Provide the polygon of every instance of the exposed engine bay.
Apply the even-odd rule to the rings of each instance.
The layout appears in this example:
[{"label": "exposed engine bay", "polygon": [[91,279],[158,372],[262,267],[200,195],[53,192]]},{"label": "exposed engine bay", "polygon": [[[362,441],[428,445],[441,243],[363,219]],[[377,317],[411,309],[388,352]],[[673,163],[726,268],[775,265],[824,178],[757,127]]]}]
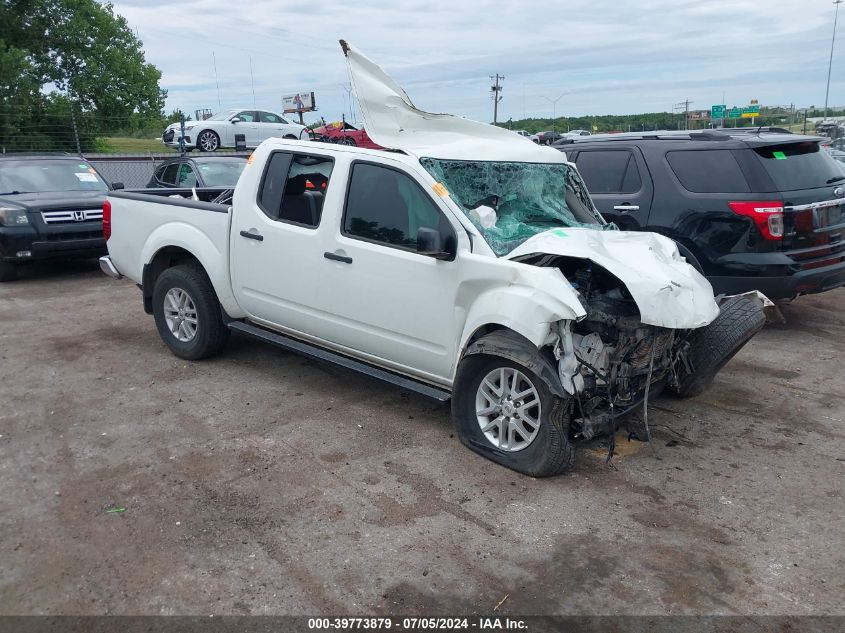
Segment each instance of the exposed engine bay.
[{"label": "exposed engine bay", "polygon": [[588,439],[613,432],[622,417],[647,403],[647,398],[676,381],[676,369],[679,363],[687,363],[686,352],[688,345],[685,341],[688,330],[678,330],[642,324],[636,303],[622,282],[610,272],[588,260],[554,255],[539,255],[520,260],[535,265],[559,268],[576,291],[587,315],[579,321],[562,321],[558,323],[559,331],[552,349],[563,388],[572,396],[570,406],[572,434],[577,438]]}]

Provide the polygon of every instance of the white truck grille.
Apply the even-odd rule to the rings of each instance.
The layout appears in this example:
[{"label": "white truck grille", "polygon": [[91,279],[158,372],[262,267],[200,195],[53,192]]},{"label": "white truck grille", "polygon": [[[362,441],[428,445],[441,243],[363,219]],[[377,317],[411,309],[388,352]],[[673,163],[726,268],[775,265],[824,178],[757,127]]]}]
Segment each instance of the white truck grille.
[{"label": "white truck grille", "polygon": [[47,224],[73,223],[78,222],[98,220],[102,220],[102,208],[95,209],[43,211],[41,214],[44,221]]}]

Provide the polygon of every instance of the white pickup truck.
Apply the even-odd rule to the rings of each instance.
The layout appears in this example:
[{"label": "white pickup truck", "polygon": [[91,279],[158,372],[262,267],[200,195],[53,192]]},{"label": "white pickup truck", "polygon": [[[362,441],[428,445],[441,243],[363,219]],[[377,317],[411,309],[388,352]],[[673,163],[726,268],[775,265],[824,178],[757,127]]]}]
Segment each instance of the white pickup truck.
[{"label": "white pickup truck", "polygon": [[[574,166],[558,151],[540,147],[505,130],[460,132],[470,122],[450,120],[446,136],[418,133],[416,146],[369,123],[384,151],[282,139],[265,140],[253,154],[234,191],[231,205],[203,202],[131,192],[110,192],[103,211],[109,255],[101,259],[101,269],[115,278],[125,276],[141,286],[145,311],[152,314],[163,341],[179,357],[198,360],[221,351],[232,329],[444,400],[451,398],[453,419],[461,440],[473,450],[508,467],[533,476],[554,475],[572,466],[576,441],[614,433],[627,414],[647,406],[648,398],[666,385],[682,396],[702,392],[720,367],[764,324],[760,301],[745,296],[729,298],[718,307],[708,281],[686,263],[671,240],[655,234],[622,232],[606,224],[596,211]],[[358,72],[356,87],[361,104],[366,81]]]}]

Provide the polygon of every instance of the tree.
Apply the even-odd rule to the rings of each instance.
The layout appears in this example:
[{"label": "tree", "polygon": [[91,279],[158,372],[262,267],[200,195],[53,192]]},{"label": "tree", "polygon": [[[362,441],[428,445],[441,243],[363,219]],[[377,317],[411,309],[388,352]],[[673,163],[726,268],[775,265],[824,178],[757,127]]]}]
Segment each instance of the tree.
[{"label": "tree", "polygon": [[[57,92],[66,95],[70,105],[95,133],[106,132],[128,125],[131,119],[160,120],[166,95],[159,87],[160,71],[145,60],[142,44],[122,16],[115,14],[110,3],[100,5],[96,0],[5,0],[0,8],[0,141],[5,143],[12,137],[11,126],[16,122],[19,136],[25,135],[39,122],[27,114],[58,100]],[[46,88],[52,88],[51,94],[43,94]]]}]

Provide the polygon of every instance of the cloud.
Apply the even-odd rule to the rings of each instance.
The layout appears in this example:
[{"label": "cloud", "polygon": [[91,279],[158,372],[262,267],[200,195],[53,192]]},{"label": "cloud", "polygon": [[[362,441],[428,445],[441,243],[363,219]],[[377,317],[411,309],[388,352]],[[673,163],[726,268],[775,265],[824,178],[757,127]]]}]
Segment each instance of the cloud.
[{"label": "cloud", "polygon": [[[506,76],[499,118],[552,115],[551,100],[565,93],[556,107],[557,116],[664,111],[688,98],[696,109],[726,100],[729,105],[742,105],[755,98],[768,105],[823,105],[834,8],[827,0],[808,0],[798,9],[790,0],[734,0],[719,2],[696,0],[641,0],[636,3],[601,0],[494,2],[490,0],[404,0],[370,0],[366,3],[257,0],[243,4],[220,0],[189,0],[177,4],[160,0],[114,0],[115,11],[125,16],[144,42],[147,59],[163,70],[162,86],[169,91],[167,109],[227,108],[253,105],[279,110],[282,95],[313,89],[322,116],[331,121],[350,114],[346,68],[337,40],[344,37],[386,69],[406,89],[417,106],[433,111],[453,113],[485,121],[492,119],[489,75],[497,72]],[[845,105],[845,60],[842,56],[843,33],[836,47],[830,90],[830,104]]]}]

